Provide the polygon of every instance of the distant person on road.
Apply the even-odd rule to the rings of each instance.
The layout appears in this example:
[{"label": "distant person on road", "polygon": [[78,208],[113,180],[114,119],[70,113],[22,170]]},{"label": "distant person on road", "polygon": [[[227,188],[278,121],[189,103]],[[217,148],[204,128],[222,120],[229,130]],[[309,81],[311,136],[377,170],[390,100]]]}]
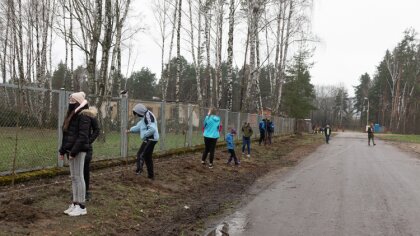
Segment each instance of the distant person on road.
[{"label": "distant person on road", "polygon": [[152,155],[154,150],[154,148],[159,139],[159,134],[158,130],[157,121],[155,115],[142,104],[138,102],[133,109],[133,115],[139,117],[140,119],[136,126],[131,127],[126,133],[140,133],[140,137],[142,141],[142,143],[137,153],[136,168],[136,174],[138,175],[142,174],[144,162],[146,165],[149,179],[154,180],[154,171]]},{"label": "distant person on road", "polygon": [[325,128],[324,127],[324,132],[326,139],[326,143],[329,144],[329,141],[331,133],[331,129],[329,125],[327,124]]},{"label": "distant person on road", "polygon": [[78,216],[87,214],[87,209],[85,205],[85,201],[86,187],[84,179],[84,166],[86,153],[89,149],[89,140],[91,125],[91,119],[87,114],[89,109],[88,102],[85,98],[85,92],[78,92],[70,95],[68,109],[63,124],[63,137],[61,146],[59,150],[60,157],[63,161],[65,154],[69,161],[72,185],[73,201],[68,208],[63,212],[70,216]]},{"label": "distant person on road", "polygon": [[203,124],[204,128],[203,136],[204,136],[205,149],[202,156],[202,165],[206,165],[207,154],[210,153],[209,168],[213,168],[213,163],[215,150],[217,141],[220,136],[220,127],[221,129],[220,121],[220,117],[216,115],[216,109],[214,108],[210,108],[206,117]]},{"label": "distant person on road", "polygon": [[227,163],[229,166],[232,160],[234,160],[235,165],[239,165],[240,162],[239,161],[236,156],[235,151],[234,137],[236,134],[236,130],[233,128],[231,128],[229,133],[226,136],[226,141],[229,154],[230,152],[230,156]]},{"label": "distant person on road", "polygon": [[251,127],[250,128],[250,123],[246,122],[245,122],[242,128],[243,139],[242,140],[243,144],[242,145],[242,154],[245,155],[245,147],[247,147],[247,157],[250,157],[251,142],[251,138],[253,134],[253,131]]},{"label": "distant person on road", "polygon": [[370,147],[370,140],[372,140],[373,147],[374,146],[376,145],[374,141],[374,128],[372,123],[368,128],[367,130],[368,136],[368,144]]},{"label": "distant person on road", "polygon": [[266,119],[262,119],[259,124],[260,137],[259,142],[259,144],[260,146],[263,140],[265,143],[266,134]]},{"label": "distant person on road", "polygon": [[93,149],[92,145],[95,140],[99,136],[100,132],[99,124],[97,118],[97,112],[98,114],[97,108],[93,107],[91,107],[86,111],[86,115],[91,119],[91,128],[89,131],[89,148],[86,154],[84,165],[84,177],[86,188],[86,201],[89,201],[91,198],[91,192],[89,192],[90,186],[90,163],[92,159],[93,153]]}]

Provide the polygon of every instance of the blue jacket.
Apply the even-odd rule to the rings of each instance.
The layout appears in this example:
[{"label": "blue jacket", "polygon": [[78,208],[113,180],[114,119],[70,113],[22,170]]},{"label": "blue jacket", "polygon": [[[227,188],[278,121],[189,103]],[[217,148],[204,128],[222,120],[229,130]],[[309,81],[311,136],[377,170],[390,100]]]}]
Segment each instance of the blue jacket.
[{"label": "blue jacket", "polygon": [[227,149],[228,148],[230,150],[234,149],[234,136],[230,133],[229,132],[226,136]]},{"label": "blue jacket", "polygon": [[265,124],[265,119],[261,121],[260,120],[259,127],[260,132],[265,132],[265,127],[266,129]]},{"label": "blue jacket", "polygon": [[148,110],[145,114],[144,118],[141,119],[137,124],[137,125],[130,128],[130,132],[135,133],[140,133],[140,138],[144,141],[150,140],[153,141],[157,141],[159,140],[159,136],[156,118],[155,117],[153,113],[149,111]]},{"label": "blue jacket", "polygon": [[204,121],[204,134],[203,132],[204,137],[211,138],[219,138],[220,136],[219,132],[220,122],[220,117],[214,115],[206,116],[206,117]]}]

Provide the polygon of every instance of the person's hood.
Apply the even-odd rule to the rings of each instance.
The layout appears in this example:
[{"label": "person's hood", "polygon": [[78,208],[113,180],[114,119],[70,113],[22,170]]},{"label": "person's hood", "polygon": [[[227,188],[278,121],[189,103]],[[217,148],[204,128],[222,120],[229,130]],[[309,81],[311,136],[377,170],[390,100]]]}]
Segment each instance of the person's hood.
[{"label": "person's hood", "polygon": [[216,122],[220,121],[220,117],[215,115],[210,115],[210,117],[209,118]]},{"label": "person's hood", "polygon": [[138,105],[137,103],[133,109],[133,111],[142,116],[144,116],[148,109],[142,104],[140,102]]},{"label": "person's hood", "polygon": [[89,109],[85,109],[80,112],[80,114],[86,115],[90,117],[94,118],[96,117],[98,112],[97,108],[92,106],[93,107],[89,107]]}]

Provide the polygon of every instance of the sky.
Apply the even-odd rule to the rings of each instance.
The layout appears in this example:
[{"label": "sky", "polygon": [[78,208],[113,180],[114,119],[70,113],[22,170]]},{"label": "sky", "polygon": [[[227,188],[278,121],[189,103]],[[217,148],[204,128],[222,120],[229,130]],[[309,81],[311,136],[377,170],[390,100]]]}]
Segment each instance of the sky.
[{"label": "sky", "polygon": [[314,33],[322,40],[316,44],[316,50],[313,57],[314,65],[311,71],[313,84],[324,85],[333,85],[344,84],[348,89],[350,94],[354,94],[352,86],[357,85],[359,77],[366,72],[372,76],[376,72],[376,67],[383,58],[387,49],[391,50],[402,40],[404,31],[411,27],[420,33],[420,20],[418,12],[420,9],[420,1],[416,0],[354,0],[350,1],[346,0],[314,0],[314,6],[312,18],[312,28]]}]

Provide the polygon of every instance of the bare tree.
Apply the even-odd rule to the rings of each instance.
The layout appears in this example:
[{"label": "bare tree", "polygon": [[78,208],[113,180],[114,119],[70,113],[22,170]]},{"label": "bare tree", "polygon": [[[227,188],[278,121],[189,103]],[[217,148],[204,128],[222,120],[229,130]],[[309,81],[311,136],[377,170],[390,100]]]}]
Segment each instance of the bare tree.
[{"label": "bare tree", "polygon": [[216,44],[215,42],[216,47],[215,54],[216,52],[215,59],[216,57],[215,72],[215,77],[216,85],[215,89],[216,99],[216,107],[219,108],[221,107],[222,91],[222,67],[221,69],[222,61],[222,47],[223,27],[224,7],[225,1],[223,0],[217,0],[217,4],[215,4],[217,14],[216,23]]},{"label": "bare tree", "polygon": [[233,72],[233,47],[234,35],[235,13],[235,0],[230,0],[229,11],[229,23],[228,42],[228,46],[227,50],[228,54],[227,65],[227,87],[228,85],[227,94],[227,110],[231,111],[233,102],[232,100],[233,80],[232,76]]},{"label": "bare tree", "polygon": [[[192,7],[193,5],[192,0],[189,0],[189,7],[190,29],[191,52],[191,54],[195,71],[195,74],[197,86],[197,101],[200,107],[201,106],[203,105],[203,99],[201,89],[201,72],[202,56],[201,35],[202,27],[201,23],[202,17],[202,11],[201,13],[202,4],[201,0],[198,0],[197,15],[198,21],[197,28],[197,44],[195,47],[195,42],[194,38],[195,32],[195,28],[196,28],[193,22],[193,18]],[[195,52],[195,51],[197,51],[197,56]]]},{"label": "bare tree", "polygon": [[161,88],[162,98],[163,96],[166,100],[166,90],[165,75],[164,71],[165,67],[165,60],[164,62],[165,54],[165,50],[167,34],[167,13],[169,9],[169,3],[165,0],[156,0],[158,1],[154,1],[153,10],[156,22],[157,22],[159,26],[160,36],[160,40],[161,40],[159,45],[161,50],[161,78],[160,76],[161,84]]},{"label": "bare tree", "polygon": [[180,45],[181,33],[181,29],[182,9],[182,0],[178,0],[178,18],[177,37],[177,73],[176,77],[175,94],[175,100],[177,104],[178,107],[179,105],[179,97],[180,87],[181,67],[181,58]]},{"label": "bare tree", "polygon": [[171,40],[169,48],[168,58],[167,69],[167,75],[164,79],[163,83],[164,87],[162,93],[163,101],[166,101],[168,85],[169,84],[171,68],[171,64],[173,45],[174,37],[176,29],[176,22],[178,11],[178,1],[180,0],[176,0],[174,8],[173,17],[172,21]]},{"label": "bare tree", "polygon": [[[212,1],[210,0],[206,0],[205,7],[204,5],[205,26],[205,43],[206,51],[207,69],[208,79],[206,80],[205,87],[205,91],[209,90],[209,94],[207,96],[208,101],[207,105],[211,107],[214,106],[214,101],[213,97],[214,95],[213,86],[213,82],[211,64],[211,57],[210,59],[211,49],[210,47],[211,43],[211,34],[210,30],[211,18],[211,11]],[[207,83],[209,88],[208,90],[207,86]]]}]

